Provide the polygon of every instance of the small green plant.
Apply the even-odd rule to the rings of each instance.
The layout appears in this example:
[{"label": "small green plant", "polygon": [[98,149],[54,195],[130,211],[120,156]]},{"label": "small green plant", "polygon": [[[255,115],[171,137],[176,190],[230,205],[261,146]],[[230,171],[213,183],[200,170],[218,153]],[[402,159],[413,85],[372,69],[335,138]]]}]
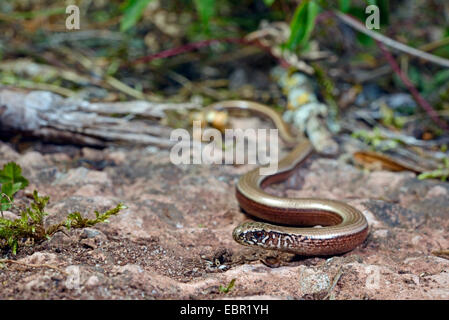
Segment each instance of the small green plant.
[{"label": "small green plant", "polygon": [[204,31],[207,33],[209,32],[209,21],[211,17],[215,14],[215,0],[194,0],[194,3],[197,11],[200,17],[201,23]]},{"label": "small green plant", "polygon": [[380,130],[376,126],[372,131],[360,130],[353,132],[351,136],[362,141],[376,150],[384,151],[395,148],[399,145],[399,141],[393,139],[389,139],[383,136]]},{"label": "small green plant", "polygon": [[[84,218],[79,212],[75,212],[68,214],[66,219],[58,223],[45,228],[44,223],[44,218],[47,214],[45,208],[49,201],[49,197],[40,197],[37,191],[33,191],[33,202],[21,212],[19,218],[12,220],[3,217],[3,211],[14,208],[13,201],[14,194],[28,185],[28,181],[21,175],[21,168],[16,163],[10,162],[4,166],[0,173],[0,181],[2,184],[2,199],[1,206],[2,215],[0,218],[0,248],[10,248],[15,255],[19,246],[24,240],[31,240],[35,243],[39,243],[46,240],[50,239],[56,232],[61,231],[65,228],[69,230],[72,228],[83,228],[92,226],[98,223],[105,222],[112,216],[118,214],[121,210],[126,208],[123,204],[119,204],[114,208],[102,213],[95,211],[95,219]],[[2,200],[7,198],[7,202]]]},{"label": "small green plant", "polygon": [[286,44],[287,50],[294,51],[299,48],[303,48],[307,46],[312,32],[315,26],[315,20],[320,10],[319,5],[313,0],[307,0],[300,3],[296,9],[292,20],[290,24],[290,36]]},{"label": "small green plant", "polygon": [[417,177],[419,180],[430,179],[441,179],[443,182],[447,180],[449,176],[449,158],[444,158],[443,161],[443,166],[438,169],[430,171],[423,172]]},{"label": "small green plant", "polygon": [[380,112],[381,120],[382,124],[388,127],[402,128],[404,126],[405,122],[405,118],[400,116],[395,115],[394,111],[387,105],[387,104],[383,103],[380,106]]},{"label": "small green plant", "polygon": [[124,13],[121,19],[120,24],[120,30],[123,32],[129,29],[135,25],[142,16],[144,11],[147,6],[152,0],[128,0],[124,6]]},{"label": "small green plant", "polygon": [[28,186],[29,183],[28,180],[21,175],[21,168],[17,164],[13,162],[8,162],[3,168],[0,172],[1,195],[0,207],[0,211],[5,211],[11,208],[14,194],[20,190]]},{"label": "small green plant", "polygon": [[221,285],[219,287],[219,292],[222,293],[229,293],[229,292],[235,285],[236,278],[235,280],[235,278],[231,280],[229,284],[225,287]]}]

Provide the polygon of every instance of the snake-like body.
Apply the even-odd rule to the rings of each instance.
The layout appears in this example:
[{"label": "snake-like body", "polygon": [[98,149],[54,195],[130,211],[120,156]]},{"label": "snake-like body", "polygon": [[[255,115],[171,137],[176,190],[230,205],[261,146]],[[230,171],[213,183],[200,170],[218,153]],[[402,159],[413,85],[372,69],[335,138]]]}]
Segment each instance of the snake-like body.
[{"label": "snake-like body", "polygon": [[233,232],[233,238],[240,244],[250,246],[256,246],[267,249],[284,251],[302,255],[332,255],[347,252],[364,242],[368,234],[368,224],[364,215],[357,209],[343,202],[328,199],[316,198],[287,198],[274,196],[264,191],[265,187],[273,183],[282,181],[288,178],[295,170],[314,150],[310,142],[304,136],[300,141],[290,134],[287,126],[278,113],[267,106],[255,102],[236,100],[230,100],[209,105],[206,110],[245,109],[271,119],[278,129],[281,138],[289,144],[297,144],[288,155],[279,162],[277,171],[271,175],[261,175],[259,168],[250,171],[241,177],[236,187],[236,197],[242,209],[248,214],[271,223],[255,221],[245,222],[237,226]]}]

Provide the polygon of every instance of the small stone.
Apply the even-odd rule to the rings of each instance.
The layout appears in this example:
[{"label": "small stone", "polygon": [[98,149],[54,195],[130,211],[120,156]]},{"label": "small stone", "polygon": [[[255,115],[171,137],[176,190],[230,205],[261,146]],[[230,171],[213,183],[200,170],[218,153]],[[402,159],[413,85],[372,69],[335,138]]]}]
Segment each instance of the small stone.
[{"label": "small stone", "polygon": [[99,285],[100,281],[98,277],[94,275],[90,277],[89,277],[85,284],[86,287],[95,287]]},{"label": "small stone", "polygon": [[8,211],[4,211],[3,211],[1,216],[0,214],[0,217],[10,220],[14,220],[19,218],[21,217],[12,212]]},{"label": "small stone", "polygon": [[101,185],[106,187],[112,185],[112,183],[107,173],[102,171],[90,170],[84,167],[80,167],[75,169],[71,169],[66,173],[60,173],[56,175],[56,179],[53,183],[53,185],[64,186],[83,186],[87,184]]},{"label": "small stone", "polygon": [[81,149],[82,155],[85,159],[86,159],[94,161],[99,161],[103,160],[104,156],[102,151],[90,148],[85,147]]},{"label": "small stone", "polygon": [[31,151],[32,152],[28,152],[21,157],[20,158],[17,162],[20,166],[24,168],[29,167],[36,167],[40,168],[48,166],[48,165],[44,157],[39,152]]},{"label": "small stone", "polygon": [[96,237],[101,234],[101,232],[95,229],[91,228],[86,228],[82,230],[84,231],[83,232],[81,236],[83,238],[92,238]]},{"label": "small stone", "polygon": [[52,253],[44,252],[36,252],[32,254],[33,255],[17,260],[22,263],[29,264],[37,264],[35,265],[42,264],[56,264],[58,263],[58,259],[56,255]]},{"label": "small stone", "polygon": [[373,236],[376,238],[386,238],[388,235],[388,230],[386,229],[379,229],[381,230],[377,230],[373,232]]},{"label": "small stone", "polygon": [[439,197],[443,197],[447,196],[448,192],[447,189],[441,186],[434,186],[428,191],[425,197],[427,199],[435,198]]},{"label": "small stone", "polygon": [[87,247],[94,249],[98,248],[97,247],[97,244],[96,244],[94,239],[90,238],[92,239],[83,239],[79,242],[82,244]]}]

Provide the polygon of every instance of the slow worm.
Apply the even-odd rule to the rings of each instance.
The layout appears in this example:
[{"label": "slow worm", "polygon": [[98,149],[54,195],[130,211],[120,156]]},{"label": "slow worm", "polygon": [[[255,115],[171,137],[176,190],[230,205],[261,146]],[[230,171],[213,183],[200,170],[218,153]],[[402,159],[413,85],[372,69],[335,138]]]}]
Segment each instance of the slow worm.
[{"label": "slow worm", "polygon": [[209,105],[205,110],[245,109],[271,119],[277,128],[282,139],[289,144],[295,143],[296,145],[289,154],[278,163],[278,170],[272,175],[264,176],[259,174],[259,168],[250,171],[241,177],[236,187],[236,196],[240,206],[246,213],[255,217],[272,223],[254,221],[241,223],[233,231],[233,239],[242,245],[255,246],[267,249],[283,251],[307,256],[316,255],[333,255],[350,251],[360,244],[366,239],[368,232],[368,224],[364,215],[357,209],[343,202],[328,199],[314,198],[285,198],[272,195],[264,191],[265,187],[273,183],[282,181],[288,178],[294,171],[314,150],[311,144],[304,136],[300,141],[290,134],[287,126],[278,113],[266,106],[258,103],[238,100],[228,100]]}]

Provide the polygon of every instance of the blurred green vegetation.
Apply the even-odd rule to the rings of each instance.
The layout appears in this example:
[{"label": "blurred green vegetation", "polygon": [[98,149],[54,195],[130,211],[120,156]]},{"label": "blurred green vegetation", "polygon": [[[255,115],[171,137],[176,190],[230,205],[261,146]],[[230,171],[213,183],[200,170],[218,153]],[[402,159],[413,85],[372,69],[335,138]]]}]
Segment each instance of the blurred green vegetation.
[{"label": "blurred green vegetation", "polygon": [[[239,37],[257,29],[262,21],[284,21],[290,24],[290,37],[282,48],[296,52],[307,50],[311,38],[316,25],[316,18],[322,12],[330,10],[339,10],[349,14],[363,21],[369,16],[366,10],[367,5],[378,5],[380,12],[380,22],[382,26],[388,26],[393,5],[387,0],[339,0],[335,1],[313,0],[292,1],[288,0],[258,0],[254,1],[246,0],[239,1],[233,0],[184,0],[180,1],[168,0],[120,0],[104,1],[79,0],[72,2],[80,7],[82,19],[82,30],[97,28],[102,29],[117,30],[129,36],[136,36],[146,29],[147,20],[144,15],[159,15],[161,10],[176,15],[164,17],[172,19],[171,24],[178,24],[181,33],[185,36],[187,41],[197,41],[207,39],[217,39],[227,37]],[[15,0],[2,0],[0,4],[0,27],[4,28],[13,23],[21,22],[23,31],[32,31],[36,36],[45,28],[58,20],[60,25],[64,23],[65,8],[68,3],[45,0],[39,1]],[[361,45],[372,45],[372,39],[362,34],[356,34]],[[437,47],[435,53],[445,56],[449,56],[449,43],[446,45]],[[442,35],[443,39],[449,37],[449,26],[445,26],[445,31]],[[395,6],[408,1],[399,1]],[[13,28],[21,28],[17,24]],[[153,11],[148,8],[158,8]]]},{"label": "blurred green vegetation", "polygon": [[[375,4],[380,7],[382,25],[388,24],[389,18],[389,0],[341,0],[337,1],[307,0],[300,1],[278,0],[239,1],[233,0],[218,1],[214,0],[200,0],[166,1],[152,0],[100,1],[81,0],[72,2],[80,7],[84,22],[89,21],[89,26],[97,24],[107,23],[119,17],[118,29],[122,32],[132,35],[137,33],[144,26],[140,24],[147,8],[155,3],[164,10],[188,17],[189,25],[185,32],[189,40],[193,41],[205,39],[238,36],[256,30],[262,20],[273,21],[285,21],[290,24],[291,34],[284,48],[295,51],[299,49],[303,50],[308,47],[308,42],[315,26],[315,20],[320,11],[333,9],[343,11],[363,20],[367,17],[365,9],[368,4]],[[65,6],[62,2],[46,1],[4,0],[0,3],[0,22],[13,22],[60,16],[65,14]],[[359,35],[361,42],[369,44],[370,40],[365,36]]]},{"label": "blurred green vegetation", "polygon": [[[46,0],[1,0],[0,8],[0,59],[31,58],[34,62],[52,65],[58,60],[67,66],[82,65],[83,69],[96,77],[115,76],[137,90],[151,91],[155,89],[153,85],[158,79],[149,79],[147,84],[130,78],[135,76],[130,68],[123,70],[122,66],[139,58],[192,43],[205,40],[232,38],[241,39],[260,28],[263,22],[285,22],[291,33],[280,46],[282,50],[301,55],[311,50],[312,41],[318,42],[320,47],[339,56],[352,57],[342,63],[354,62],[374,69],[378,64],[378,51],[370,37],[338,24],[337,19],[321,19],[334,9],[351,15],[363,22],[369,15],[366,11],[367,5],[378,5],[380,13],[381,32],[399,41],[442,57],[449,57],[449,23],[441,12],[447,4],[440,0],[403,0],[394,2],[386,0],[337,0],[333,1],[317,0],[177,0],[75,0],[70,2],[80,7],[81,29],[77,32],[67,32],[65,25],[67,2]],[[400,56],[403,69],[424,97],[436,100],[436,109],[445,109],[449,100],[448,71],[434,66],[423,68],[423,64],[408,64],[409,58],[405,55]],[[1,70],[0,83],[10,85],[23,82],[16,72]],[[166,59],[155,59],[146,65],[152,70],[170,68],[170,61]],[[236,46],[216,42],[210,56],[227,52]],[[403,83],[394,75],[388,82],[397,88],[404,89]],[[75,48],[78,56],[70,57],[70,48]],[[189,70],[189,80],[194,78],[194,70]],[[50,83],[62,87],[66,82]],[[366,59],[357,62],[362,53]],[[406,16],[410,12],[420,16]],[[412,6],[420,6],[414,12]]]}]

